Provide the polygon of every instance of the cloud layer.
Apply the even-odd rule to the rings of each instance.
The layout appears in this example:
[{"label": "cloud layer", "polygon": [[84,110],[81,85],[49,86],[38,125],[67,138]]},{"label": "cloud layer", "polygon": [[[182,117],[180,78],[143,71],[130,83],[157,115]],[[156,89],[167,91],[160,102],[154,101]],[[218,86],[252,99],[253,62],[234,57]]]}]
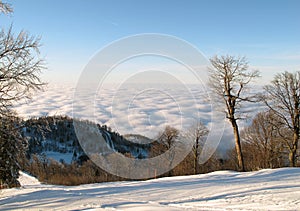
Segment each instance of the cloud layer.
[{"label": "cloud layer", "polygon": [[[162,131],[166,125],[174,126],[182,131],[186,130],[196,122],[200,120],[205,123],[208,127],[211,127],[211,114],[212,116],[211,100],[207,92],[197,85],[186,86],[153,84],[149,85],[135,84],[127,84],[122,86],[106,85],[97,90],[77,90],[71,85],[52,85],[47,88],[45,92],[37,93],[34,95],[33,99],[27,102],[20,102],[15,108],[19,115],[25,118],[35,117],[47,115],[66,115],[90,120],[105,124],[122,134],[139,134],[154,138],[158,135],[159,131]],[[223,139],[225,145],[231,145],[232,134],[230,128],[225,128]],[[224,127],[223,115],[220,120],[220,127]]]}]

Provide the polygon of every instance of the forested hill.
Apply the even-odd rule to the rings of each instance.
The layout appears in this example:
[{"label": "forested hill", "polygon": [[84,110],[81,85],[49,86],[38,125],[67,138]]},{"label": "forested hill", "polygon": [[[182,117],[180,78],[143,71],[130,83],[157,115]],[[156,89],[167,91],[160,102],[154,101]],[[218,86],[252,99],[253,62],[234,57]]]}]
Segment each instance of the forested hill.
[{"label": "forested hill", "polygon": [[[94,127],[98,128],[108,147],[115,151],[131,157],[142,159],[148,156],[151,146],[151,142],[145,143],[146,137],[135,135],[126,135],[126,138],[118,133],[113,131],[105,125],[96,124],[89,121],[75,120],[66,116],[48,116],[46,117],[32,118],[24,122],[25,127],[22,130],[22,136],[28,140],[28,146],[27,155],[29,159],[34,154],[49,158],[51,157],[57,161],[69,163],[74,162],[81,163],[87,160],[88,158],[82,149],[75,132],[74,125],[74,121],[80,124],[87,125],[91,125]],[[86,137],[87,141],[91,137]]]}]

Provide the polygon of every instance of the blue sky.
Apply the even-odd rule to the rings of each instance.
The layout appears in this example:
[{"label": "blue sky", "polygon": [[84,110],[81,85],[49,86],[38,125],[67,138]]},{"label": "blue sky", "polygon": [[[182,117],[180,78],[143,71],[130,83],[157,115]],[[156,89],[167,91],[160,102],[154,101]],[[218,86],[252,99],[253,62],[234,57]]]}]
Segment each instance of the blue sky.
[{"label": "blue sky", "polygon": [[262,72],[263,80],[267,81],[271,79],[276,72],[286,70],[295,71],[300,69],[300,0],[251,0],[246,1],[236,0],[189,0],[185,1],[157,0],[105,0],[42,0],[2,0],[12,4],[15,13],[8,17],[0,15],[0,26],[8,27],[12,22],[15,32],[24,29],[34,35],[42,36],[42,54],[45,58],[49,68],[44,75],[45,79],[49,81],[62,80],[77,80],[80,73],[91,57],[102,48],[117,39],[140,33],[161,33],[176,36],[189,42],[195,46],[208,57],[218,54],[229,54],[246,56],[253,67],[258,69]]}]

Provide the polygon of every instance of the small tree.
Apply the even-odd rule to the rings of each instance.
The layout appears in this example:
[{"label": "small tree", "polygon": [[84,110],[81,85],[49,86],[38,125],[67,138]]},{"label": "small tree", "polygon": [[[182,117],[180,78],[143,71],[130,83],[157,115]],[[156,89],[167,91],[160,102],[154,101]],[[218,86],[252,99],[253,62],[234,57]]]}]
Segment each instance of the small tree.
[{"label": "small tree", "polygon": [[187,132],[187,137],[192,140],[194,144],[193,145],[192,151],[193,157],[193,164],[194,174],[198,174],[199,172],[199,164],[198,166],[199,161],[199,157],[201,148],[203,147],[204,137],[207,136],[209,131],[208,130],[206,126],[200,121],[197,121]]},{"label": "small tree", "polygon": [[284,72],[276,75],[270,85],[265,86],[264,89],[266,92],[266,96],[263,97],[265,103],[268,107],[281,121],[290,131],[292,135],[290,137],[286,131],[278,130],[279,133],[283,141],[287,147],[289,151],[289,163],[291,167],[295,167],[296,165],[298,144],[299,140],[300,124],[300,72],[292,73],[288,72]]},{"label": "small tree", "polygon": [[252,170],[257,170],[263,168],[277,168],[283,165],[284,152],[284,148],[280,137],[278,133],[278,128],[282,126],[280,121],[275,114],[271,111],[258,113],[254,118],[251,125],[245,128],[241,132],[241,136],[243,143],[244,154],[246,162],[247,169]]},{"label": "small tree", "polygon": [[[164,149],[169,150],[171,151],[170,152],[168,160],[170,169],[171,169],[175,155],[175,153],[173,150],[170,150],[172,147],[175,147],[176,141],[178,141],[177,139],[179,136],[179,130],[175,128],[170,126],[166,126],[164,130],[159,136],[158,141],[166,148]],[[172,170],[169,171],[169,176],[172,176]]]},{"label": "small tree", "polygon": [[175,128],[170,126],[166,126],[164,130],[160,136],[159,138],[160,142],[161,142],[165,145],[167,149],[170,149],[171,148],[178,137],[179,135],[179,130]]},{"label": "small tree", "polygon": [[[22,31],[16,36],[12,33],[12,28],[11,26],[7,32],[3,28],[0,32],[0,148],[1,157],[0,168],[0,180],[6,183],[9,187],[18,185],[16,181],[18,174],[19,167],[17,160],[19,154],[21,150],[19,135],[16,131],[16,125],[14,122],[15,118],[12,114],[11,109],[14,103],[25,98],[30,98],[32,91],[41,89],[43,84],[40,79],[39,75],[42,69],[44,69],[43,60],[39,58],[39,52],[40,42],[39,38],[29,36],[26,32]],[[0,1],[0,13],[7,14],[12,12],[12,9],[10,5]]]},{"label": "small tree", "polygon": [[244,57],[242,58],[230,56],[216,56],[209,60],[213,66],[210,70],[210,85],[213,91],[216,96],[216,100],[221,103],[225,105],[225,109],[226,117],[229,121],[233,129],[234,136],[238,162],[238,166],[240,171],[245,171],[241,146],[240,135],[238,126],[237,121],[242,118],[242,113],[240,109],[242,104],[246,102],[256,102],[255,97],[245,93],[247,86],[251,81],[259,76],[259,71],[248,71],[248,63]]}]

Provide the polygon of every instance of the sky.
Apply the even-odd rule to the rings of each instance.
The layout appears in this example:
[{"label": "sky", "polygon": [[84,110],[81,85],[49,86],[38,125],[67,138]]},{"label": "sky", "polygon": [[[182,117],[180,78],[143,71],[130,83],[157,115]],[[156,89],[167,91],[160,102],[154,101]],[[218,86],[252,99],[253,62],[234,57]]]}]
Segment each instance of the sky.
[{"label": "sky", "polygon": [[45,58],[48,68],[42,76],[48,83],[77,81],[80,74],[93,56],[103,48],[118,39],[142,33],[160,33],[175,36],[192,44],[208,58],[217,55],[229,54],[247,57],[251,68],[260,70],[262,77],[261,81],[266,82],[272,79],[275,73],[287,70],[292,71],[300,70],[300,1],[296,0],[219,0],[189,0],[185,1],[157,0],[78,0],[2,0],[11,4],[14,9],[14,14],[7,16],[0,14],[0,26],[6,28],[12,24],[15,33],[23,29],[31,34],[42,38],[41,55]]}]

